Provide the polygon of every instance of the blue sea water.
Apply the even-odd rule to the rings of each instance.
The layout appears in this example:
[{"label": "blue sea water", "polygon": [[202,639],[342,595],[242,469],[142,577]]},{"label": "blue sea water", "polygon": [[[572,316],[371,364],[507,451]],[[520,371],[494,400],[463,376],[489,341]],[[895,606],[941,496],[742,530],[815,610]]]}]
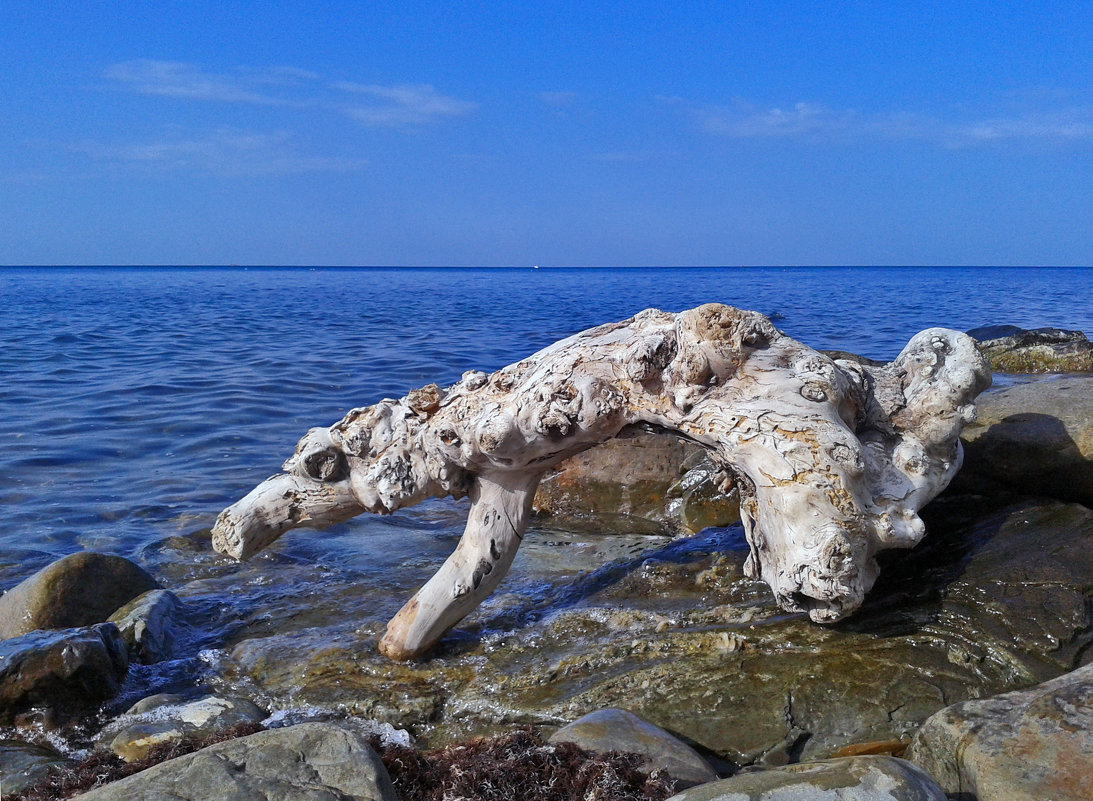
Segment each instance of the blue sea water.
[{"label": "blue sea water", "polygon": [[[346,410],[429,383],[452,383],[465,369],[495,370],[573,332],[653,306],[673,312],[713,300],[764,312],[785,332],[815,347],[844,349],[888,360],[913,333],[933,325],[964,329],[987,324],[1049,325],[1093,331],[1093,270],[1056,268],[688,268],[610,269],[3,268],[0,279],[0,590],[53,559],[86,548],[132,556],[163,538],[209,528],[218,512],[275,471],[307,428],[339,420]],[[408,527],[438,512],[405,512]],[[358,533],[379,524],[361,519],[346,525]],[[352,547],[368,551],[370,539],[360,535]]]}]

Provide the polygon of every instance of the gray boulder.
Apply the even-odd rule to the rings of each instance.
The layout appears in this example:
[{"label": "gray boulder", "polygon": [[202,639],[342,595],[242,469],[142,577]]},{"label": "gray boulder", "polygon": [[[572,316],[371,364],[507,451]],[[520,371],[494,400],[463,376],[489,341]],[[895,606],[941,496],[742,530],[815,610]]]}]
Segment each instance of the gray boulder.
[{"label": "gray boulder", "polygon": [[135,597],[158,586],[153,578],[136,564],[122,557],[89,552],[80,552],[63,558],[47,566],[0,596],[0,639],[15,637],[40,629],[59,629],[86,626],[103,622],[120,607]]},{"label": "gray boulder", "polygon": [[166,798],[175,801],[244,801],[249,798],[271,801],[397,801],[389,776],[378,756],[363,738],[349,729],[326,723],[304,723],[296,726],[266,731],[214,745],[193,753],[164,762],[126,778],[78,796],[81,801],[161,801]]},{"label": "gray boulder", "polygon": [[129,763],[144,758],[152,748],[163,743],[178,741],[187,736],[212,734],[242,723],[257,723],[267,718],[267,713],[246,698],[210,696],[186,702],[176,702],[172,696],[159,696],[167,702],[157,706],[144,699],[109,725],[100,737],[100,741],[106,741],[109,749]]},{"label": "gray boulder", "polygon": [[907,756],[930,772],[948,793],[973,795],[981,801],[1087,801],[1093,797],[1093,664],[1027,690],[1012,692],[983,700],[968,701],[945,708],[928,719],[913,739]]},{"label": "gray boulder", "polygon": [[990,364],[993,371],[1007,373],[1068,373],[1093,371],[1093,345],[1081,331],[1042,328],[1027,330],[1012,326],[991,326],[972,330],[967,333],[978,341],[979,347]]},{"label": "gray boulder", "polygon": [[117,693],[128,671],[126,647],[116,626],[111,623],[102,623],[91,627],[53,631],[40,631],[0,642],[0,724],[11,724],[32,708],[45,709],[47,724],[62,723],[75,716],[89,711]]},{"label": "gray boulder", "polygon": [[569,742],[591,751],[602,753],[614,751],[640,754],[646,759],[639,769],[647,773],[657,769],[667,771],[681,788],[718,780],[718,775],[700,754],[673,735],[633,714],[621,709],[609,708],[590,713],[559,730],[548,739],[550,743]]},{"label": "gray boulder", "polygon": [[764,801],[946,801],[946,794],[923,770],[905,760],[886,756],[860,756],[789,765],[781,768],[741,773],[731,778],[695,787],[673,796],[669,801],[753,801],[760,798]]},{"label": "gray boulder", "polygon": [[18,794],[29,785],[35,783],[52,767],[70,764],[71,760],[50,748],[14,740],[0,740],[0,780],[2,780],[2,791],[12,797]]},{"label": "gray boulder", "polygon": [[966,427],[961,437],[965,451],[964,467],[954,483],[954,488],[978,488],[984,490],[999,486],[1016,493],[1052,497],[1093,506],[1093,376],[1067,376],[1040,380],[981,395],[977,402],[979,421]]},{"label": "gray boulder", "polygon": [[176,645],[176,629],[183,605],[171,591],[157,589],[146,592],[133,599],[112,614],[108,620],[117,625],[133,657],[142,664],[152,664],[173,657]]}]

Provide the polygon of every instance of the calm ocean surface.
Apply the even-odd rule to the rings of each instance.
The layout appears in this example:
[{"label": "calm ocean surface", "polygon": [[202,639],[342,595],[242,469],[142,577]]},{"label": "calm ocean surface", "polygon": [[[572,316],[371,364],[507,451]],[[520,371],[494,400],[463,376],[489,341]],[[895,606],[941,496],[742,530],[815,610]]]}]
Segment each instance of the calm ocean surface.
[{"label": "calm ocean surface", "polygon": [[[963,330],[993,323],[1074,328],[1093,333],[1093,270],[1044,268],[346,269],[0,268],[0,507],[0,590],[60,555],[87,548],[133,556],[159,539],[209,528],[219,511],[275,471],[308,427],[336,422],[346,410],[432,382],[451,383],[466,369],[495,370],[573,332],[651,307],[675,311],[714,300],[775,315],[779,328],[815,347],[847,349],[877,358],[892,358],[913,333],[935,324]],[[359,534],[377,523],[362,518],[340,527]],[[403,513],[408,526],[438,511]],[[352,547],[368,551],[369,538],[357,535]]]}]

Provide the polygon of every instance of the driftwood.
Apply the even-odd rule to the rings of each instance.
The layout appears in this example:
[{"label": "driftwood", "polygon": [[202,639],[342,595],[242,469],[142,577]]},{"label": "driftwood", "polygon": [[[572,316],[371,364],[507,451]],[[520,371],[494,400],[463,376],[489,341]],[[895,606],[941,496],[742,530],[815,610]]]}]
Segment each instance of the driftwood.
[{"label": "driftwood", "polygon": [[780,333],[765,316],[714,303],[675,314],[649,309],[630,319],[579,333],[492,374],[469,371],[452,387],[429,385],[404,397],[353,410],[331,427],[309,430],[278,474],[221,513],[213,530],[215,548],[243,560],[295,526],[324,526],[366,512],[389,513],[433,496],[471,497],[466,530],[455,552],[389,623],[379,649],[398,661],[421,655],[495,588],[509,567],[525,532],[537,483],[550,467],[637,424],[671,430],[705,447],[724,472],[724,485],[740,487],[743,526],[751,549],[744,570],[767,581],[783,609],[807,613],[816,622],[837,621],[857,609],[879,573],[874,554],[885,548],[912,548],[925,534],[918,511],[946,486],[961,464],[960,430],[975,414],[973,398],[990,384],[990,372],[969,336],[939,327],[918,333],[893,362],[879,367],[828,357]]}]

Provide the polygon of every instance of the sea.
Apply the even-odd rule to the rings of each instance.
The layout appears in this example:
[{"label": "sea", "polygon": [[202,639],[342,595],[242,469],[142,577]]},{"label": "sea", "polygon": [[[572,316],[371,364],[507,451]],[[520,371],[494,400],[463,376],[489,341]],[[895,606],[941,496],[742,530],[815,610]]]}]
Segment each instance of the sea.
[{"label": "sea", "polygon": [[[782,331],[814,347],[846,350],[878,359],[892,359],[915,332],[936,325],[962,330],[993,324],[1078,329],[1093,334],[1093,269],[1036,267],[515,268],[362,268],[6,267],[0,275],[0,590],[7,589],[58,557],[85,549],[132,557],[203,610],[190,644],[207,654],[264,625],[272,631],[274,610],[283,615],[332,587],[368,587],[350,613],[379,621],[391,615],[452,549],[462,529],[466,503],[438,499],[384,518],[366,515],[322,532],[296,529],[246,566],[211,553],[207,535],[218,513],[278,469],[308,428],[333,424],[348,411],[432,382],[452,383],[467,369],[494,371],[575,332],[652,307],[674,312],[712,301],[766,313]],[[175,682],[194,666],[178,664]]]}]

